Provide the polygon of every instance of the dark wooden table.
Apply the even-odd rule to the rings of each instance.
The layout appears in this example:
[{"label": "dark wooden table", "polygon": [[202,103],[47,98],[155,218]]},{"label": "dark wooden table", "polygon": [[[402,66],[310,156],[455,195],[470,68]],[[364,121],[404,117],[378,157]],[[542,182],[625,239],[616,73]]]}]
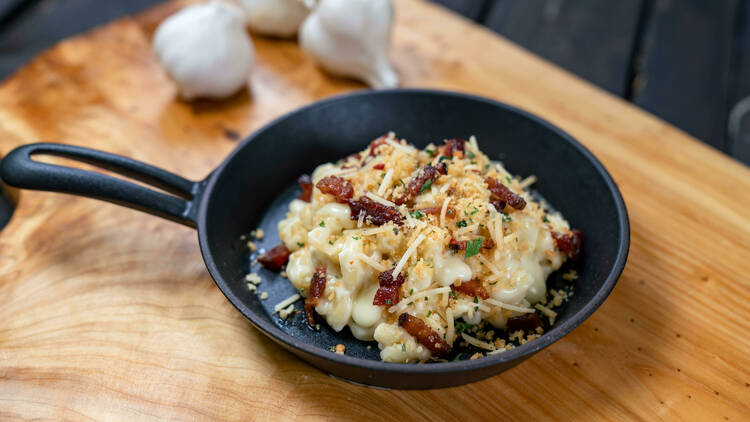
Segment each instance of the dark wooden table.
[{"label": "dark wooden table", "polygon": [[[606,90],[651,112],[705,142],[750,165],[750,99],[743,103],[743,99],[750,97],[750,0],[630,0],[612,1],[590,0],[434,0],[493,30],[535,53],[584,78]],[[34,55],[58,40],[123,15],[135,12],[159,1],[151,0],[0,0],[0,79],[10,74]]]}]

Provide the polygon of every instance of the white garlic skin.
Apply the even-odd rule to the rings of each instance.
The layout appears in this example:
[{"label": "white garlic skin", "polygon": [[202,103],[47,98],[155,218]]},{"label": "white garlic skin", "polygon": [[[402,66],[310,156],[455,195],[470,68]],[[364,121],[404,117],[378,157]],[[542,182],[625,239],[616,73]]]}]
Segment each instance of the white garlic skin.
[{"label": "white garlic skin", "polygon": [[388,54],[394,12],[392,0],[321,0],[318,5],[302,24],[299,36],[301,47],[323,68],[329,72],[341,76],[350,77],[361,80],[375,88],[387,88],[397,86],[400,80],[389,61]]},{"label": "white garlic skin", "polygon": [[309,13],[309,8],[300,0],[241,0],[241,4],[245,10],[247,16],[246,20],[247,24],[251,31],[260,34],[281,37],[291,37],[295,35],[304,19]]},{"label": "white garlic skin", "polygon": [[178,85],[180,94],[184,99],[188,100],[200,97],[218,99],[230,96],[247,85],[254,57],[254,49],[244,26],[245,15],[239,7],[218,1],[186,7],[166,19],[158,26],[154,36],[153,43],[154,51],[167,72]]}]

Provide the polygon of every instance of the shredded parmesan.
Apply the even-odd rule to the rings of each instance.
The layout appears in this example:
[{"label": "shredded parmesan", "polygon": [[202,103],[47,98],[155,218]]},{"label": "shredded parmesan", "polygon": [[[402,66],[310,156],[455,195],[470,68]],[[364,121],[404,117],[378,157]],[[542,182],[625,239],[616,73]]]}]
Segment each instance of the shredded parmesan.
[{"label": "shredded parmesan", "polygon": [[479,149],[477,141],[475,136],[473,134],[469,139],[469,143],[471,147],[474,151],[478,151]]},{"label": "shredded parmesan", "polygon": [[364,220],[366,214],[364,210],[361,210],[359,213],[357,223],[357,227],[360,228],[363,226]]},{"label": "shredded parmesan", "polygon": [[300,295],[299,294],[295,294],[291,296],[278,303],[274,306],[274,312],[278,312],[293,303],[300,299]]},{"label": "shredded parmesan", "polygon": [[474,346],[484,349],[492,351],[496,350],[496,347],[492,344],[479,340],[467,334],[462,332],[461,335],[464,340],[468,343]]},{"label": "shredded parmesan", "polygon": [[438,288],[432,289],[416,292],[408,297],[403,299],[397,304],[389,308],[388,311],[391,313],[400,313],[408,307],[410,303],[420,299],[424,300],[424,297],[429,297],[438,294],[442,293],[446,293],[450,291],[450,287],[442,287]]},{"label": "shredded parmesan", "polygon": [[538,302],[535,306],[536,310],[537,309],[543,314],[549,318],[551,326],[553,324],[554,324],[555,319],[557,315],[558,314],[554,311],[539,303]]},{"label": "shredded parmesan", "polygon": [[521,181],[519,185],[521,189],[526,189],[537,181],[537,177],[534,175],[530,175]]},{"label": "shredded parmesan", "polygon": [[490,269],[493,273],[494,274],[499,277],[502,276],[502,271],[493,263],[486,258],[480,254],[476,255],[482,263]]},{"label": "shredded parmesan", "polygon": [[447,213],[448,205],[450,201],[450,196],[447,196],[444,200],[441,208],[440,217],[440,223],[441,227],[445,225],[445,218]]},{"label": "shredded parmesan", "polygon": [[446,338],[451,344],[455,339],[455,328],[454,323],[453,312],[451,308],[446,308],[446,315],[447,325],[446,334]]},{"label": "shredded parmesan", "polygon": [[416,149],[415,148],[403,145],[391,139],[386,139],[385,142],[390,145],[396,149],[400,150],[410,155],[414,155],[416,153]]},{"label": "shredded parmesan", "polygon": [[378,190],[377,195],[382,197],[389,186],[390,185],[393,173],[393,169],[389,169],[386,173],[380,185]]},{"label": "shredded parmesan", "polygon": [[399,261],[395,268],[393,272],[393,278],[395,281],[409,258],[416,250],[418,246],[426,237],[421,233],[409,247]]},{"label": "shredded parmesan", "polygon": [[534,309],[518,306],[507,304],[499,301],[495,299],[489,298],[491,299],[485,299],[484,302],[498,307],[522,313],[533,313]]},{"label": "shredded parmesan", "polygon": [[396,204],[381,197],[371,192],[367,192],[365,195],[376,202],[389,207],[396,207]]},{"label": "shredded parmesan", "polygon": [[357,258],[371,266],[375,269],[380,272],[386,271],[387,270],[386,266],[370,257],[362,253],[357,253],[356,256]]}]

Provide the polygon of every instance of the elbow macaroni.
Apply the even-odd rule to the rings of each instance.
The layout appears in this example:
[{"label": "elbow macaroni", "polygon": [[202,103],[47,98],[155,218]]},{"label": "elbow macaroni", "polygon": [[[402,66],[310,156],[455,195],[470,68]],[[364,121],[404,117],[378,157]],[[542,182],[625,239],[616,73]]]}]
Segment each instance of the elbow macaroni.
[{"label": "elbow macaroni", "polygon": [[[460,281],[479,280],[492,299],[519,308],[531,307],[546,295],[546,278],[560,267],[567,257],[556,248],[551,232],[569,233],[569,225],[561,215],[545,211],[545,205],[528,194],[499,163],[491,161],[475,147],[476,142],[466,142],[467,158],[460,154],[447,159],[448,171],[417,197],[411,210],[399,206],[405,222],[401,227],[390,223],[378,226],[352,219],[349,205],[334,202],[334,198],[314,188],[310,202],[292,200],[286,218],[278,223],[280,237],[287,248],[292,251],[286,270],[289,280],[306,297],[315,266],[323,265],[328,269],[325,292],[315,309],[335,331],[347,328],[360,340],[376,340],[381,350],[381,359],[391,362],[419,362],[431,359],[430,351],[397,324],[398,313],[407,312],[421,319],[438,334],[445,337],[449,326],[447,314],[468,323],[478,323],[484,320],[502,330],[508,318],[520,312],[499,307],[460,293],[453,294],[446,288]],[[387,142],[369,157],[369,149],[336,164],[323,164],[313,172],[313,184],[326,176],[335,175],[351,181],[356,199],[364,194],[381,192],[380,197],[390,201],[402,194],[405,185],[420,167],[439,162],[434,145],[420,152],[401,140],[399,149]],[[380,272],[395,267],[419,234],[425,237],[401,269],[405,280],[400,291],[401,302],[388,306],[373,305]],[[507,215],[489,205],[490,195],[483,177],[495,177],[524,198],[528,204],[522,211],[506,207]],[[495,246],[467,259],[463,251],[455,252],[448,247],[449,240],[468,241],[480,237],[493,240]],[[416,208],[441,207],[450,195],[450,206],[455,212],[440,225],[441,214],[413,213]]]}]

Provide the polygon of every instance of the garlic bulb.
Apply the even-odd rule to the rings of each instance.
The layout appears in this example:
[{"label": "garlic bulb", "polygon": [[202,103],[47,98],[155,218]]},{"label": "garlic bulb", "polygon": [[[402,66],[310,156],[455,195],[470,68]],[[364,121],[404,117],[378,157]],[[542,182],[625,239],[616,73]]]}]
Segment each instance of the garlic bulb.
[{"label": "garlic bulb", "polygon": [[398,85],[398,76],[393,69],[388,59],[388,50],[393,17],[393,6],[391,0],[320,0],[317,7],[302,24],[299,37],[302,48],[326,70],[337,75],[351,77],[362,80],[376,88],[394,87]]},{"label": "garlic bulb", "polygon": [[178,83],[180,96],[189,100],[197,97],[220,98],[232,95],[247,84],[254,56],[253,46],[244,27],[244,14],[240,8],[230,4],[214,1],[209,3],[199,4],[187,7],[164,20],[158,27],[154,36],[153,47],[156,54],[169,75]]},{"label": "garlic bulb", "polygon": [[254,32],[261,34],[282,37],[290,37],[296,34],[300,25],[309,12],[308,7],[304,4],[302,0],[241,0],[241,3],[245,10],[247,17],[246,21],[249,28]]}]

